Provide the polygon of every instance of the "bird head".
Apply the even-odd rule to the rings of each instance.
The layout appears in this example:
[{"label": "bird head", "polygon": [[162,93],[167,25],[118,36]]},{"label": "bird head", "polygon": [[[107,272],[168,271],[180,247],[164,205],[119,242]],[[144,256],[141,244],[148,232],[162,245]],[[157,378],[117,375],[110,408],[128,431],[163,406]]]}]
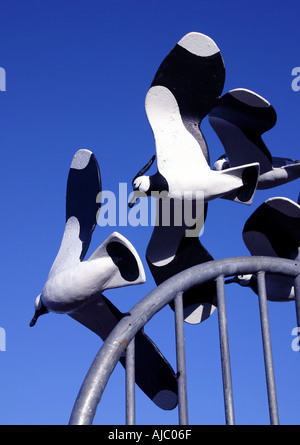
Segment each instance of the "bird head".
[{"label": "bird head", "polygon": [[36,299],[35,302],[35,313],[31,321],[30,322],[30,327],[34,326],[35,325],[37,320],[39,317],[40,316],[49,312],[45,306],[43,305],[42,298],[42,294],[39,294]]},{"label": "bird head", "polygon": [[225,280],[225,284],[236,283],[237,283],[242,286],[245,287],[249,286],[251,281],[252,275],[253,274],[245,274],[243,275],[238,275],[230,279]]},{"label": "bird head", "polygon": [[155,159],[155,154],[150,160],[135,176],[132,181],[132,184],[134,193],[132,198],[128,205],[131,209],[139,197],[147,195],[150,189],[150,176],[145,175],[145,173],[149,170],[153,163]]}]

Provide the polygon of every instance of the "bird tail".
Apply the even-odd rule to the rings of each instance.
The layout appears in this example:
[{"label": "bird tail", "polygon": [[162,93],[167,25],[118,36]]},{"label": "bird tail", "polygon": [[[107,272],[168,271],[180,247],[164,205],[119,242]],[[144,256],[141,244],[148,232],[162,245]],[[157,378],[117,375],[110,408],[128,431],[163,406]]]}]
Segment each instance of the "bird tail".
[{"label": "bird tail", "polygon": [[251,204],[256,190],[259,174],[259,163],[254,163],[245,165],[231,168],[220,171],[220,174],[227,175],[236,176],[242,180],[242,186],[235,190],[225,194],[222,198],[249,205]]},{"label": "bird tail", "polygon": [[122,287],[130,285],[141,284],[146,281],[144,269],[140,258],[137,252],[131,243],[123,236],[117,232],[113,232],[95,251],[89,258],[88,261],[95,260],[101,258],[107,258],[110,264],[108,278],[105,287],[107,289]]}]

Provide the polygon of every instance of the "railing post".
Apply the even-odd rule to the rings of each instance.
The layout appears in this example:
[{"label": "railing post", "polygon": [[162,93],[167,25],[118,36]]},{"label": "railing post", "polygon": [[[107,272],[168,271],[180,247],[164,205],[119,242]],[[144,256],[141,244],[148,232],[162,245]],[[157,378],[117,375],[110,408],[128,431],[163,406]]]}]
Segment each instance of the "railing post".
[{"label": "railing post", "polygon": [[216,279],[217,298],[218,304],[218,313],[219,333],[220,339],[221,361],[222,368],[223,386],[225,411],[226,425],[234,425],[235,423],[233,400],[232,384],[231,371],[230,359],[229,346],[227,326],[227,320],[225,298],[224,279],[224,275],[219,275]]},{"label": "railing post", "polygon": [[186,367],[185,352],[184,325],[183,303],[182,298],[182,292],[179,292],[176,296],[174,300],[175,308],[175,321],[176,343],[177,376],[178,390],[178,398],[179,420],[179,425],[187,425],[188,423],[187,393]]},{"label": "railing post", "polygon": [[265,277],[265,272],[261,271],[257,273],[257,280],[260,312],[263,346],[265,366],[267,387],[269,404],[270,420],[272,425],[278,425],[279,421],[276,390],[274,371],[273,363],[271,342],[269,320],[267,303],[267,299]]},{"label": "railing post", "polygon": [[126,348],[126,371],[125,375],[126,383],[126,425],[135,425],[135,338],[133,338]]}]

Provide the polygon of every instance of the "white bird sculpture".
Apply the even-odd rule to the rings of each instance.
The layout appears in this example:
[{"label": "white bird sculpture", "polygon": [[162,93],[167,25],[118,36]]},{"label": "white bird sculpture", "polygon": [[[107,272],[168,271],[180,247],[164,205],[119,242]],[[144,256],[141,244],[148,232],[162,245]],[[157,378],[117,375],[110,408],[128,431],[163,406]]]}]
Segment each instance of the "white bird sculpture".
[{"label": "white bird sculpture", "polygon": [[277,116],[273,107],[267,100],[255,93],[246,89],[238,88],[230,91],[219,99],[218,104],[209,112],[209,121],[222,143],[226,153],[217,160],[213,167],[218,171],[225,171],[229,167],[234,167],[245,163],[258,162],[260,166],[260,172],[257,185],[257,189],[267,189],[287,183],[300,177],[300,161],[287,158],[273,157],[263,141],[262,136],[265,132],[273,128],[277,120]]},{"label": "white bird sculpture", "polygon": [[51,311],[61,313],[70,313],[86,302],[88,298],[97,291],[101,292],[107,289],[143,283],[145,282],[145,273],[140,259],[136,251],[129,241],[116,231],[104,241],[86,261],[82,261],[87,251],[96,222],[97,215],[100,205],[97,201],[97,197],[101,190],[100,172],[95,156],[88,150],[79,150],[73,158],[68,179],[66,205],[66,223],[61,245],[41,294],[36,298],[36,315],[33,320],[32,324],[36,321],[39,311]]},{"label": "white bird sculpture", "polygon": [[204,202],[220,197],[247,204],[251,204],[256,187],[259,171],[259,164],[254,162],[220,171],[211,170],[209,164],[209,154],[205,140],[199,127],[203,119],[215,105],[222,91],[225,77],[224,63],[219,49],[213,40],[202,34],[193,32],[184,36],[171,51],[161,64],[147,94],[145,104],[146,113],[154,134],[158,172],[151,176],[144,175],[153,162],[154,158],[134,177],[133,182],[134,194],[129,206],[133,205],[139,197],[149,195],[153,192],[166,192],[168,197],[182,200],[186,198],[190,199],[197,198],[197,192],[202,192]]},{"label": "white bird sculpture", "polygon": [[[275,197],[267,200],[260,206],[256,210],[250,217],[245,224],[243,231],[243,239],[251,255],[276,257],[290,259],[299,259],[300,237],[300,205],[292,200],[282,197]],[[294,289],[294,278],[283,275],[267,273],[266,278],[267,299],[271,301],[290,301],[295,298]],[[236,282],[242,286],[248,286],[257,294],[257,280],[256,275],[249,274],[245,275],[240,275],[226,281],[226,283]]]},{"label": "white bird sculpture", "polygon": [[[62,313],[67,314],[97,334],[104,340],[122,317],[127,315],[122,313],[102,295],[103,290],[144,283],[145,279],[144,269],[140,259],[135,249],[129,241],[117,232],[110,235],[95,251],[86,261],[82,261],[88,249],[97,220],[97,216],[100,208],[99,194],[101,190],[100,170],[94,154],[88,150],[78,150],[73,158],[67,182],[66,213],[66,222],[62,242],[56,258],[52,266],[42,292],[37,298],[35,304],[35,314],[29,325],[34,325],[40,315],[50,312]],[[136,382],[145,393],[159,406],[164,409],[173,409],[177,403],[177,383],[174,371],[155,345],[141,330],[136,337]],[[124,364],[124,357],[120,361]]]}]

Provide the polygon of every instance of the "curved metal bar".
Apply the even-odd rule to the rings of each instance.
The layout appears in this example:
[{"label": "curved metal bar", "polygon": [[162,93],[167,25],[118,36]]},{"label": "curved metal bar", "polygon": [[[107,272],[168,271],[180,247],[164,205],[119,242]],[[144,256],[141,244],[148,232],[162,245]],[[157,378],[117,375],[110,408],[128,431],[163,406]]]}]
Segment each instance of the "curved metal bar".
[{"label": "curved metal bar", "polygon": [[255,273],[262,271],[295,277],[300,274],[300,264],[295,261],[271,257],[253,257],[236,257],[216,260],[192,267],[165,281],[153,290],[141,300],[129,311],[129,315],[121,320],[106,339],[96,356],[84,380],[77,397],[70,418],[69,424],[92,424],[97,408],[109,378],[121,356],[130,342],[136,334],[152,317],[175,297],[178,292],[184,292],[190,288],[215,279],[220,275],[229,276],[240,274]]}]

